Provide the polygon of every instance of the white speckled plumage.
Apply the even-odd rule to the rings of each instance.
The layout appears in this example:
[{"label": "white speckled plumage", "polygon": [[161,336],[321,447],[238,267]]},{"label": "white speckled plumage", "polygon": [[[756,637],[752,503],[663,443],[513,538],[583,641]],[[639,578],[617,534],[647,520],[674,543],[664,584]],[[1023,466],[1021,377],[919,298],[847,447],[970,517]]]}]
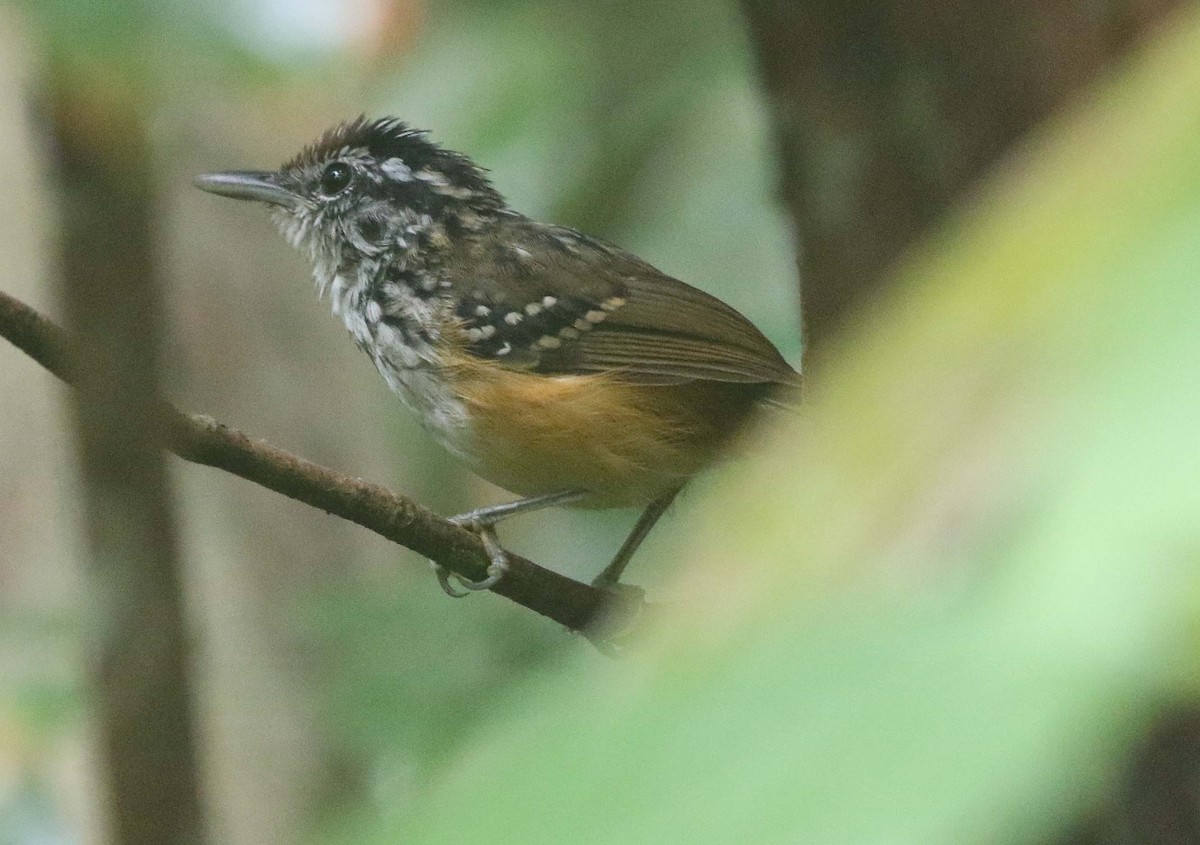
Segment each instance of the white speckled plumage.
[{"label": "white speckled plumage", "polygon": [[575,490],[573,502],[596,506],[649,504],[638,529],[602,577],[614,581],[637,542],[687,478],[702,466],[757,402],[777,386],[793,386],[798,377],[761,333],[731,307],[661,272],[617,247],[568,228],[531,221],[509,208],[481,169],[460,154],[442,148],[398,120],[356,120],[335,128],[277,172],[209,174],[196,184],[224,196],[269,202],[284,237],[311,259],[316,288],[386,381],[440,443],[492,481],[527,496]]}]

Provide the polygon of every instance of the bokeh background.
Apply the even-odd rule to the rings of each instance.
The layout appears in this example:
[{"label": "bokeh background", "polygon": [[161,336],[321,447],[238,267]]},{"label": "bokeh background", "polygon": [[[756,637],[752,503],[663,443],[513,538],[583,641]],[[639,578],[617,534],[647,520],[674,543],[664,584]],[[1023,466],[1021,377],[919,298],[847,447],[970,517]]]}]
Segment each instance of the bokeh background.
[{"label": "bokeh background", "polygon": [[[148,182],[163,326],[161,389],[171,400],[347,473],[383,483],[447,514],[506,498],[435,450],[315,297],[304,258],[288,249],[260,210],[206,196],[189,185],[199,171],[276,166],[331,124],[361,114],[399,116],[482,163],[518,210],[611,239],[739,308],[798,365],[803,286],[811,398],[799,417],[765,424],[747,454],[699,480],[636,560],[629,577],[671,606],[628,660],[613,662],[549,622],[491,595],[451,603],[413,552],[216,470],[168,463],[190,640],[195,747],[207,842],[465,842],[1161,843],[1199,841],[1200,723],[1192,718],[1200,554],[1200,285],[1200,17],[1188,3],[763,2],[718,0],[208,0],[202,3],[41,0],[0,5],[0,289],[59,317],[74,293],[57,246],[76,197],[56,177],[64,96],[134,116],[142,141],[107,145],[115,159],[137,148],[128,182]],[[66,389],[15,350],[0,346],[0,844],[113,843],[107,748],[98,742],[91,650],[108,597],[93,571]],[[636,514],[553,512],[504,525],[505,543],[536,561],[586,580],[606,562]]]}]

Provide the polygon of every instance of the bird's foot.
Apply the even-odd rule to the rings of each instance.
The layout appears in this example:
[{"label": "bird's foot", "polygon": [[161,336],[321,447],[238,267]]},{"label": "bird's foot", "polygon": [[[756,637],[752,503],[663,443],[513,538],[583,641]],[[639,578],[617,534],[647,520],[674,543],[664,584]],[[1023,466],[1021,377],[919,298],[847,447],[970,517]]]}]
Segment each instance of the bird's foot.
[{"label": "bird's foot", "polygon": [[[548,507],[573,503],[587,495],[586,491],[564,490],[548,494],[480,508],[452,517],[448,520],[465,528],[481,538],[490,562],[485,579],[472,581],[450,571],[436,561],[430,561],[443,591],[452,597],[461,598],[478,591],[489,590],[502,580],[509,567],[507,554],[500,544],[495,532],[495,525],[500,521],[519,514],[531,512]],[[453,585],[452,580],[457,582],[459,586]]]},{"label": "bird's foot", "polygon": [[490,562],[487,568],[487,577],[473,581],[451,571],[435,561],[430,561],[443,591],[448,595],[455,598],[467,597],[474,592],[489,590],[502,580],[508,569],[507,554],[500,544],[494,528],[494,520],[476,511],[472,511],[452,517],[448,520],[478,535],[484,545]]}]

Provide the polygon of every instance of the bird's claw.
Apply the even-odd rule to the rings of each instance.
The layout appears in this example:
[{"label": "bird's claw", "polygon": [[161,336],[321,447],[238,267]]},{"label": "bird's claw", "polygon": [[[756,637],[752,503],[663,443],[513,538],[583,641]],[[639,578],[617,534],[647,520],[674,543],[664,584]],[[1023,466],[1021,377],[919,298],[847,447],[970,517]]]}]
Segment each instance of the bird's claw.
[{"label": "bird's claw", "polygon": [[474,592],[490,590],[503,579],[509,567],[506,553],[500,544],[492,525],[480,519],[474,514],[464,514],[459,516],[451,517],[450,521],[475,533],[482,540],[490,561],[485,578],[473,581],[451,571],[435,561],[430,561],[443,591],[449,596],[455,598],[467,597]]},{"label": "bird's claw", "polygon": [[[502,580],[507,571],[507,564],[502,562],[493,562],[487,569],[488,576],[478,581],[472,581],[452,572],[440,564],[430,561],[443,591],[449,596],[455,598],[463,598],[469,596],[472,592],[489,590]],[[463,589],[459,589],[453,582],[457,582]]]}]

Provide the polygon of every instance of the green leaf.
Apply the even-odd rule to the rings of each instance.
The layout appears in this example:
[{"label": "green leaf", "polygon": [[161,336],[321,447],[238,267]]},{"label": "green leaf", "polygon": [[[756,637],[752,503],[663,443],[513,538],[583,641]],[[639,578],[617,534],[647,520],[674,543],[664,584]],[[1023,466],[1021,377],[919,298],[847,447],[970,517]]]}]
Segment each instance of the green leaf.
[{"label": "green leaf", "polygon": [[755,458],[727,469],[692,496],[673,536],[679,574],[667,597],[674,605],[631,658],[611,663],[584,653],[507,693],[494,718],[424,786],[419,799],[360,841],[574,843],[992,843],[1032,841],[1061,829],[1098,799],[1130,742],[1166,701],[1186,690],[1195,662],[1200,534],[1200,23],[1194,12],[1080,111],[1050,127],[1014,158],[965,215],[912,258],[891,298],[862,320],[818,374],[804,418],[781,424],[754,443]]}]

